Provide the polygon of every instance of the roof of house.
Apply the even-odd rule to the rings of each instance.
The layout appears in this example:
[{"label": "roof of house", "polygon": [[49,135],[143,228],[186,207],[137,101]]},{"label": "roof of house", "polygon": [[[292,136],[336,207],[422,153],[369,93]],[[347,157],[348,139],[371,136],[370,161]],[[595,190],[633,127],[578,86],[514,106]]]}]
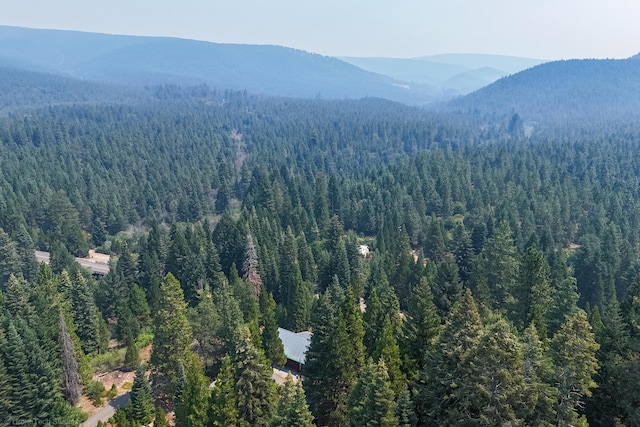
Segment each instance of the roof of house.
[{"label": "roof of house", "polygon": [[311,332],[305,331],[298,333],[293,332],[282,328],[278,328],[278,332],[280,339],[283,343],[285,356],[289,359],[304,365],[306,353],[310,344]]}]

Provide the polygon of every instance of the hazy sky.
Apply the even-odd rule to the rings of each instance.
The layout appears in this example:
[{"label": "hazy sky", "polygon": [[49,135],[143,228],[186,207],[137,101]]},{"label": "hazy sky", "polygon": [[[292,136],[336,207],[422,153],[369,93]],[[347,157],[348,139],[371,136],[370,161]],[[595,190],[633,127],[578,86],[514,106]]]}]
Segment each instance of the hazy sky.
[{"label": "hazy sky", "polygon": [[332,56],[371,56],[410,57],[442,53],[484,53],[523,56],[543,59],[594,58],[624,58],[640,52],[640,2],[636,0],[342,0],[40,0],[0,0],[0,24],[39,28],[70,29],[118,34],[171,36],[217,42],[283,45]]}]

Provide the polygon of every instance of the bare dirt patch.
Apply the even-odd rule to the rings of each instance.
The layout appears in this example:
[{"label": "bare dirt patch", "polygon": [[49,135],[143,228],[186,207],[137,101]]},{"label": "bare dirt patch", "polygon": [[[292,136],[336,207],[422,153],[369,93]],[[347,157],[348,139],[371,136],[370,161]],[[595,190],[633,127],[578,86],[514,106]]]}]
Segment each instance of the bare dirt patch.
[{"label": "bare dirt patch", "polygon": [[[116,397],[124,394],[130,391],[131,387],[135,378],[135,371],[127,372],[119,369],[95,375],[94,375],[92,379],[102,382],[102,383],[108,392],[115,383],[117,392]],[[80,400],[79,407],[90,416],[97,412],[102,406],[98,407],[94,406],[91,400],[83,395]],[[148,345],[140,351],[140,357],[141,363],[147,363],[150,357],[152,346]],[[103,406],[107,403],[106,399],[103,399]]]}]

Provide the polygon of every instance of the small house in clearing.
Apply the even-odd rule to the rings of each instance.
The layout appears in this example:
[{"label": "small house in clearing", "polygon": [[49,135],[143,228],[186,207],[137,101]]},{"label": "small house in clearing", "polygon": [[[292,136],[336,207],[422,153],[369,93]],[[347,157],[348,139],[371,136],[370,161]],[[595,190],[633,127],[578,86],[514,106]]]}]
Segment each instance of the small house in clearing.
[{"label": "small house in clearing", "polygon": [[287,357],[286,367],[297,372],[301,372],[305,362],[306,353],[309,346],[312,333],[307,331],[296,333],[282,328],[278,328],[279,337],[283,344],[285,356]]},{"label": "small house in clearing", "polygon": [[366,245],[359,245],[358,248],[358,253],[365,258],[369,256],[370,252],[370,250],[368,246]]}]

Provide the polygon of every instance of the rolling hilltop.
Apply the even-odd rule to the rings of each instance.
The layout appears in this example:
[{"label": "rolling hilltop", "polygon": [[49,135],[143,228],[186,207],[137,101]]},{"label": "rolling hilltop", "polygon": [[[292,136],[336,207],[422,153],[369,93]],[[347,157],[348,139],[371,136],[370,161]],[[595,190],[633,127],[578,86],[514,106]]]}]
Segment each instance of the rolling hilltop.
[{"label": "rolling hilltop", "polygon": [[204,83],[216,88],[242,90],[262,94],[291,97],[340,99],[347,98],[378,97],[415,104],[426,103],[430,98],[423,91],[407,88],[404,84],[389,77],[369,72],[337,59],[279,46],[220,44],[172,38],[123,36],[55,30],[40,30],[0,26],[0,66],[126,86],[144,86],[162,84],[180,84],[195,85]]},{"label": "rolling hilltop", "polygon": [[413,58],[371,58],[345,57],[340,59],[369,71],[382,74],[420,86],[434,95],[440,98],[466,94],[483,87],[502,77],[516,73],[544,62],[543,60],[508,56],[476,54],[443,54]]},{"label": "rolling hilltop", "polygon": [[0,110],[22,107],[31,107],[76,103],[119,102],[130,101],[138,98],[144,92],[107,83],[86,81],[52,74],[5,67],[0,66]]},{"label": "rolling hilltop", "polygon": [[597,125],[604,122],[619,121],[626,121],[638,118],[640,109],[640,60],[637,55],[631,58],[620,60],[607,59],[603,60],[587,59],[549,62],[501,79],[490,85],[466,96],[450,102],[448,107],[459,111],[503,114],[517,113],[526,121],[539,121],[558,124],[570,122]]}]

